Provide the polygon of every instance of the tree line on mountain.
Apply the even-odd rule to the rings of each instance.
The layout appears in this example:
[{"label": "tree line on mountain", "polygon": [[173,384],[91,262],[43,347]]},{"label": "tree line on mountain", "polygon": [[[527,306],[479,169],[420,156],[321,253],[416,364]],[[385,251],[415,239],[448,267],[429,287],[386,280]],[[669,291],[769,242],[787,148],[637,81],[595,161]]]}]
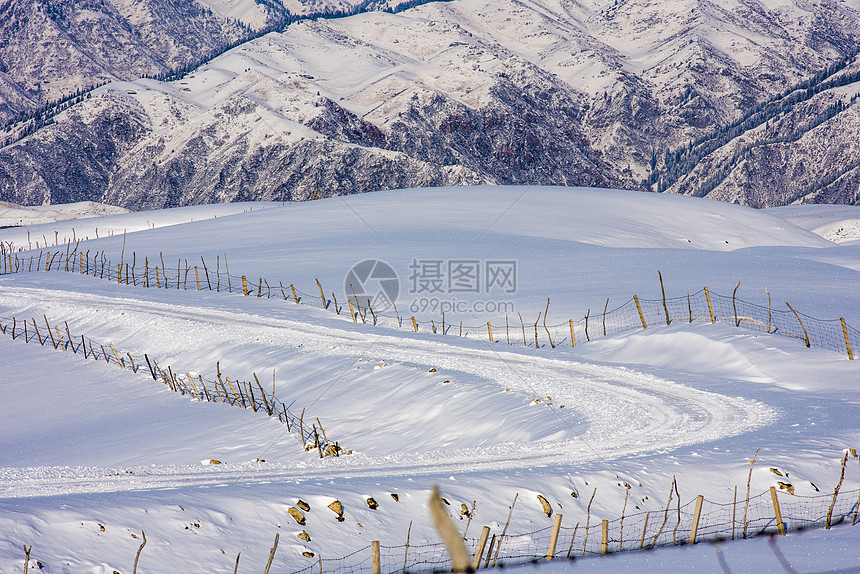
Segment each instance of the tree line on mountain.
[{"label": "tree line on mountain", "polygon": [[[269,24],[256,32],[243,23],[232,19],[234,24],[244,29],[245,33],[240,38],[222,45],[217,48],[174,68],[151,74],[143,75],[142,77],[166,82],[179,81],[195,70],[237,46],[261,37],[272,32],[282,32],[291,24],[305,20],[315,20],[321,18],[342,18],[372,11],[380,11],[388,13],[397,13],[427,3],[451,0],[408,0],[392,7],[384,0],[365,0],[349,8],[334,9],[330,7],[323,11],[302,15],[291,14],[281,3],[274,0],[255,0],[257,4],[267,7],[271,13]],[[21,140],[53,122],[53,118],[62,111],[90,97],[92,91],[110,82],[110,80],[104,80],[83,88],[46,103],[36,109],[23,111],[7,120],[0,129],[5,132],[9,132],[0,142],[0,147],[5,147]],[[53,20],[61,19],[66,16],[57,8],[48,3],[40,5]],[[212,11],[207,7],[201,7],[201,13],[212,17]],[[20,125],[22,129],[14,129]]]},{"label": "tree line on mountain", "polygon": [[[651,174],[642,182],[643,188],[656,190],[662,192],[686,175],[707,156],[739,136],[776,118],[786,115],[797,105],[809,100],[821,92],[860,81],[860,69],[841,74],[857,57],[859,51],[855,50],[843,59],[835,62],[806,80],[788,88],[772,99],[753,106],[742,116],[730,124],[716,128],[712,132],[673,151],[668,149],[664,150],[662,169],[657,169],[657,153],[653,153],[651,159]],[[836,115],[847,107],[839,101],[816,114],[811,122],[806,122],[806,128],[802,131],[795,129],[792,133],[774,137],[765,143],[773,143],[795,141],[802,134]],[[701,184],[697,195],[707,195],[726,175],[714,174]],[[853,96],[851,103],[858,97]]]},{"label": "tree line on mountain", "polygon": [[[0,140],[0,147],[8,146],[34,133],[43,127],[54,123],[53,118],[61,112],[91,97],[91,92],[97,88],[107,84],[110,80],[104,80],[92,85],[79,88],[74,92],[49,101],[37,109],[25,111],[6,121],[0,130],[10,132],[7,136]],[[14,128],[20,125],[20,129]]]}]

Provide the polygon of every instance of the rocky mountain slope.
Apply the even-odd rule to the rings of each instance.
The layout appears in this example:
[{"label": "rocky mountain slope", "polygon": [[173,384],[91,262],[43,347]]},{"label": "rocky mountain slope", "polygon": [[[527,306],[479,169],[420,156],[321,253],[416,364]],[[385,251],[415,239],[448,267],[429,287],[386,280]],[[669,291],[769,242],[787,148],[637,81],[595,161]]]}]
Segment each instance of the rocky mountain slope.
[{"label": "rocky mountain slope", "polygon": [[181,66],[201,55],[215,51],[244,37],[250,31],[243,23],[219,17],[205,6],[191,2],[165,2],[161,0],[1,0],[0,5],[0,121],[8,121],[17,114],[113,79],[131,80],[146,75],[157,75]]},{"label": "rocky mountain slope", "polygon": [[[607,186],[691,194],[760,206],[802,201],[857,203],[860,165],[857,149],[860,63],[856,63],[860,10],[858,1],[738,0],[718,5],[700,1],[466,0],[427,3],[396,13],[374,11],[348,17],[304,19],[240,45],[175,80],[136,79],[154,66],[183,60],[291,14],[393,8],[380,2],[326,3],[235,0],[211,0],[196,6],[196,45],[189,38],[150,43],[152,32],[123,47],[128,57],[111,60],[114,81],[79,99],[21,140],[12,127],[0,152],[0,199],[26,204],[94,200],[139,209],[217,201],[301,199],[398,187],[484,183],[520,183]],[[159,0],[120,6],[120,0],[91,0],[130,22],[130,13],[166,11]],[[0,94],[9,109],[36,89],[17,76]],[[85,77],[87,68],[69,56],[63,65]],[[0,33],[24,39],[22,29],[5,23]],[[77,24],[95,36],[101,29],[78,17]],[[162,28],[176,31],[178,19],[164,18]]]}]

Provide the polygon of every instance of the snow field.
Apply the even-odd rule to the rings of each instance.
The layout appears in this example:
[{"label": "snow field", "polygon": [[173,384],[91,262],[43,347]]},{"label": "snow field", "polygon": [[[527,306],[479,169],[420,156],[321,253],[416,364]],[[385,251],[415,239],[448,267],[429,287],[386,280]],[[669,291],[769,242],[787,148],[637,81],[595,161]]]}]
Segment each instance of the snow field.
[{"label": "snow field", "polygon": [[[321,418],[329,435],[355,454],[327,460],[302,451],[294,435],[260,413],[184,399],[144,376],[0,336],[4,385],[0,440],[0,572],[18,572],[24,564],[20,544],[30,544],[52,572],[128,572],[143,529],[149,541],[140,558],[148,571],[230,570],[241,550],[240,571],[261,571],[276,531],[282,535],[274,566],[288,572],[362,548],[374,539],[390,546],[402,545],[411,520],[413,545],[438,540],[425,511],[430,485],[439,484],[459,528],[459,505],[477,503],[470,538],[485,524],[500,532],[515,493],[520,493],[508,533],[531,532],[551,525],[535,496],[542,493],[570,527],[586,518],[587,496],[597,486],[591,520],[619,518],[630,483],[627,513],[662,510],[674,474],[684,503],[699,495],[730,503],[734,486],[744,490],[751,456],[761,448],[750,490],[756,495],[782,479],[768,469],[787,471],[798,497],[833,491],[844,449],[856,445],[857,364],[835,352],[805,348],[801,342],[716,324],[658,326],[569,348],[535,349],[368,326],[311,306],[238,295],[135,288],[68,273],[24,273],[0,277],[0,317],[45,315],[99,341],[211,378],[216,360],[225,374],[269,384],[274,369],[278,397]],[[406,297],[412,259],[513,259],[519,263],[517,293],[506,294],[528,318],[543,310],[548,295],[559,318],[633,295],[659,299],[656,269],[662,269],[669,296],[710,287],[728,293],[739,279],[750,298],[765,286],[806,314],[858,323],[855,247],[833,244],[774,215],[704,200],[599,190],[503,188],[396,191],[271,208],[152,229],[161,212],[118,215],[111,228],[140,230],[80,244],[118,261],[122,250],[170,260],[228,257],[231,273],[282,279],[313,293],[315,277],[340,296],[349,267],[369,257],[384,260],[397,270]],[[285,512],[301,498],[312,505],[302,528]],[[325,506],[336,497],[347,508],[343,524]],[[843,489],[856,489],[857,466],[850,466]],[[461,317],[475,324],[499,318],[472,313]],[[18,242],[24,229],[0,231]],[[376,512],[365,505],[368,495],[380,502]],[[304,528],[311,542],[295,537]],[[31,236],[51,230],[33,227]]]}]

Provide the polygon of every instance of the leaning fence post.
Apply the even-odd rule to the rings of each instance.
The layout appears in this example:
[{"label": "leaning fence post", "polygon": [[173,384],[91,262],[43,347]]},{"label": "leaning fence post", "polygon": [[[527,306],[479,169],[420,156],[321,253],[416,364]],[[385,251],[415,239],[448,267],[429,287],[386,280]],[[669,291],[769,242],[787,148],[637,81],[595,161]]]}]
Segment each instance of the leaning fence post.
[{"label": "leaning fence post", "polygon": [[211,282],[208,273],[208,269],[202,256],[201,257],[201,261],[203,266],[208,288],[211,292]]},{"label": "leaning fence post", "polygon": [[270,552],[267,563],[265,567],[264,574],[268,574],[271,566],[278,546],[279,538],[279,533],[276,534],[273,546],[270,550]]},{"label": "leaning fence post", "polygon": [[601,526],[601,541],[600,554],[608,554],[608,544],[609,520],[603,519]]},{"label": "leaning fence post", "polygon": [[642,309],[637,295],[634,295],[634,299],[639,315],[643,329],[647,329],[647,326]]},{"label": "leaning fence post", "polygon": [[121,367],[121,368],[125,368],[125,364],[124,363],[120,358],[117,351],[113,345],[112,342],[109,346],[112,351],[117,362]]},{"label": "leaning fence post", "polygon": [[715,318],[712,304],[710,296],[708,287],[706,286],[704,290],[708,307],[709,315],[710,319],[713,325],[715,322]]},{"label": "leaning fence post", "polygon": [[157,381],[157,377],[155,372],[149,359],[147,354],[144,354],[145,359],[152,375],[153,379]]},{"label": "leaning fence post", "polygon": [[553,560],[555,552],[561,523],[563,514],[556,514],[554,520],[552,528],[551,533],[548,550],[546,558],[548,560]]},{"label": "leaning fence post", "polygon": [[321,296],[321,300],[323,308],[326,309],[328,305],[327,302],[323,289],[319,280],[315,278],[315,280],[319,288]]},{"label": "leaning fence post", "polygon": [[827,514],[825,528],[829,530],[831,526],[832,515],[836,502],[838,494],[844,479],[846,463],[847,463],[848,451],[846,451],[843,459],[841,465],[842,468],[840,478],[835,488],[833,497],[829,508]]},{"label": "leaning fence post", "polygon": [[784,525],[775,487],[771,485],[770,492],[775,513],[775,517],[777,522],[778,531],[780,535],[785,535],[785,525]]},{"label": "leaning fence post", "polygon": [[658,269],[658,275],[660,282],[661,287],[662,299],[664,310],[666,317],[666,323],[668,327],[670,324],[670,319],[666,299],[665,291],[661,272]]},{"label": "leaning fence post", "polygon": [[850,341],[848,332],[846,322],[844,318],[840,318],[843,334],[849,359],[850,360],[854,359]]},{"label": "leaning fence post", "polygon": [[298,304],[299,302],[294,284],[290,284],[295,303]]},{"label": "leaning fence post", "polygon": [[490,529],[488,526],[484,526],[480,535],[473,562],[472,567],[473,570],[477,570],[480,566],[480,564],[490,531]]},{"label": "leaning fence post", "polygon": [[411,317],[412,321],[414,330],[414,332],[418,332],[418,327],[417,322],[414,315]]},{"label": "leaning fence post", "polygon": [[697,532],[701,515],[702,508],[703,502],[703,495],[698,495],[696,499],[694,511],[689,542],[691,544],[695,544],[697,535]]},{"label": "leaning fence post", "polygon": [[488,321],[487,323],[488,333],[489,342],[494,342],[491,325],[492,324]]},{"label": "leaning fence post", "polygon": [[810,349],[810,341],[806,330],[798,314],[791,306],[788,302],[784,302],[792,312],[800,325],[804,335],[805,345]]}]

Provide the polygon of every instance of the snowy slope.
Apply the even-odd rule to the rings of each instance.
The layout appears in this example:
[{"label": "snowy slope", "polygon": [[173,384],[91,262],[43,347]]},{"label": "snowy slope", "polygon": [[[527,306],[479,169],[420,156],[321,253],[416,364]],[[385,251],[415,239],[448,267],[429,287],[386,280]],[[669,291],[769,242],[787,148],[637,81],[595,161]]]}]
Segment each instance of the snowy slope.
[{"label": "snowy slope", "polygon": [[[262,414],[181,398],[144,375],[0,335],[1,368],[7,391],[0,414],[0,572],[19,572],[23,565],[22,543],[53,572],[128,571],[144,529],[148,540],[139,566],[153,572],[230,570],[241,551],[240,571],[261,571],[276,531],[281,536],[273,567],[289,572],[360,549],[375,539],[390,547],[404,543],[409,526],[412,545],[438,541],[425,507],[431,484],[439,484],[456,519],[461,503],[476,509],[467,536],[475,537],[484,523],[500,533],[515,493],[520,493],[508,533],[527,533],[550,525],[535,495],[547,496],[568,527],[585,520],[588,498],[597,486],[590,519],[619,517],[631,484],[628,510],[662,512],[673,474],[685,503],[698,494],[730,504],[734,485],[744,489],[751,457],[761,448],[750,486],[754,494],[789,479],[798,497],[833,491],[844,449],[859,444],[856,417],[858,362],[795,340],[735,328],[728,323],[679,322],[553,349],[488,343],[483,335],[460,337],[361,324],[313,305],[270,298],[208,291],[134,288],[73,273],[31,273],[0,276],[0,317],[46,317],[98,342],[212,379],[217,361],[224,375],[246,379],[253,373],[307,422],[319,418],[329,435],[354,454],[334,459],[303,452],[295,435]],[[500,295],[528,318],[543,310],[550,295],[550,314],[557,323],[633,295],[659,299],[658,268],[672,297],[708,286],[716,293],[729,293],[740,280],[739,297],[761,303],[767,286],[775,301],[789,301],[804,314],[860,325],[857,247],[826,240],[774,214],[702,199],[606,190],[489,188],[406,190],[293,204],[270,204],[212,219],[214,206],[121,215],[58,224],[58,237],[73,223],[77,237],[93,237],[95,227],[128,231],[82,242],[79,249],[153,261],[229,266],[231,273],[314,293],[316,278],[344,304],[349,267],[369,257],[387,261],[399,275],[401,310],[422,294],[409,292],[412,260],[516,260],[517,292]],[[474,305],[489,297],[447,293],[473,304],[471,312],[447,315],[449,321],[479,326],[499,313],[474,312]],[[0,230],[0,240],[20,246],[31,236],[52,235],[52,225]],[[810,547],[853,544],[857,536],[850,527],[835,540],[816,533]],[[286,511],[300,498],[310,503],[307,525],[298,526]],[[856,498],[857,462],[852,457],[844,489]],[[726,551],[733,568],[762,547]],[[336,497],[346,509],[342,524],[326,506]],[[423,325],[440,313],[416,311]],[[689,561],[714,553],[705,545]],[[380,502],[378,511],[367,507],[368,495]],[[311,542],[295,537],[305,529]]]}]

